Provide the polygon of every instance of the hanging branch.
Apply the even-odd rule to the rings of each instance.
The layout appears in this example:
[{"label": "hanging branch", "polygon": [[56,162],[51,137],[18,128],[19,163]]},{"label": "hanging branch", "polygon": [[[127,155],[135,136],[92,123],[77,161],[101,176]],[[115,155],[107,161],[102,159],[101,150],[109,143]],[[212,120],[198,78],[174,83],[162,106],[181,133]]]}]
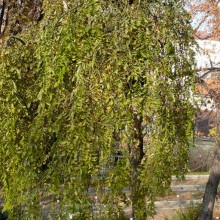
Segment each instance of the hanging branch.
[{"label": "hanging branch", "polygon": [[12,40],[17,40],[24,45],[25,45],[24,39],[23,41],[21,38],[13,36],[12,36],[8,39],[7,44],[7,46],[10,46],[12,42]]}]

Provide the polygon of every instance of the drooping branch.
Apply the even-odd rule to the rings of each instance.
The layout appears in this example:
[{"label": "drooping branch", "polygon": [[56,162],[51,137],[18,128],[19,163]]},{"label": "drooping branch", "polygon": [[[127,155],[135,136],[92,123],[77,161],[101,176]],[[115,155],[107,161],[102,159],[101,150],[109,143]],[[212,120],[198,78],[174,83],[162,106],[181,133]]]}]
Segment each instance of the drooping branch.
[{"label": "drooping branch", "polygon": [[197,69],[197,72],[196,81],[194,82],[198,83],[202,81],[206,76],[212,72],[216,71],[220,71],[220,67],[212,67],[208,68],[203,68],[202,70],[207,72],[201,73],[203,74],[199,76],[198,73],[200,70],[201,72],[201,69]]}]

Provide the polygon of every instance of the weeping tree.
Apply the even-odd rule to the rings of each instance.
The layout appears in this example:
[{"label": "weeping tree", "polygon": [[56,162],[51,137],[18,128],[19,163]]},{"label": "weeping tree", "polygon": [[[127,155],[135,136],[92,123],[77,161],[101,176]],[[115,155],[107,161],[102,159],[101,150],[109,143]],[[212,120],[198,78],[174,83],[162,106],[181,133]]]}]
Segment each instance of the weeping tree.
[{"label": "weeping tree", "polygon": [[[44,17],[40,22],[31,21],[9,44],[2,45],[0,66],[1,70],[0,81],[1,116],[0,129],[0,172],[5,201],[4,208],[10,212],[9,218],[30,219],[41,219],[44,211],[42,204],[45,200],[49,200],[51,209],[55,209],[53,219],[66,218],[69,212],[75,219],[118,218],[122,215],[125,207],[131,205],[132,218],[141,219],[154,215],[154,200],[158,194],[163,195],[170,186],[171,175],[182,177],[187,169],[189,147],[193,140],[193,123],[194,114],[191,99],[194,84],[193,53],[191,49],[194,44],[188,14],[179,1],[123,1],[85,0],[55,1],[45,0],[42,5]],[[11,37],[4,34],[5,42]]]}]

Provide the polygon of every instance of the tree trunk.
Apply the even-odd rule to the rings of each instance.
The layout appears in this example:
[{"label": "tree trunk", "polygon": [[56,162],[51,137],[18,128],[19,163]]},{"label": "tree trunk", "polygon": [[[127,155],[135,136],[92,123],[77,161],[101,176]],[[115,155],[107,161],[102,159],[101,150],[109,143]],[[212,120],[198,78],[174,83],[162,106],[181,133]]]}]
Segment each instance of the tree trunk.
[{"label": "tree trunk", "polygon": [[139,207],[140,209],[138,200],[141,199],[139,191],[140,191],[140,181],[138,178],[140,165],[144,155],[143,144],[143,140],[142,127],[143,117],[141,114],[133,113],[133,133],[134,141],[130,147],[130,153],[131,157],[130,159],[132,167],[132,174],[131,172],[132,178],[130,188],[131,188],[131,192],[132,210],[132,219],[138,219],[137,214],[135,213],[139,212],[137,210]]},{"label": "tree trunk", "polygon": [[215,200],[219,183],[220,177],[220,150],[219,147],[216,151],[215,157],[212,169],[210,174],[209,179],[207,183],[205,192],[203,198],[202,208],[199,216],[199,220],[212,220],[214,204],[215,204]]},{"label": "tree trunk", "polygon": [[219,183],[220,179],[220,110],[218,107],[217,114],[217,129],[216,136],[217,148],[215,151],[215,155],[213,164],[208,181],[207,183],[205,192],[203,197],[202,208],[199,215],[199,220],[212,220],[213,216],[213,211]]}]

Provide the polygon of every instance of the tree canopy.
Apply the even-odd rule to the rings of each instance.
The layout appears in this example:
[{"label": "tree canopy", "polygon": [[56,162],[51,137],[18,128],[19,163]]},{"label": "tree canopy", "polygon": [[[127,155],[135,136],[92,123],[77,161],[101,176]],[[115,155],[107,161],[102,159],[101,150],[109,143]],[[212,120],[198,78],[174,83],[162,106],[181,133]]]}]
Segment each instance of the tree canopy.
[{"label": "tree canopy", "polygon": [[[156,195],[165,193],[170,185],[171,175],[181,176],[186,172],[189,147],[193,140],[193,125],[194,113],[192,103],[192,93],[194,85],[193,53],[192,49],[193,43],[192,30],[188,21],[190,17],[181,4],[176,1],[128,1],[82,0],[58,1],[44,0],[42,5],[44,17],[39,23],[32,19],[24,29],[13,37],[5,34],[1,52],[0,97],[1,101],[0,110],[1,119],[0,126],[0,175],[3,186],[5,200],[4,209],[10,211],[10,217],[19,216],[20,219],[41,219],[43,210],[41,201],[52,194],[52,201],[59,201],[59,210],[55,203],[51,203],[57,210],[55,219],[59,217],[66,218],[68,213],[72,213],[76,219],[94,219],[105,215],[117,218],[121,215],[124,206],[132,204],[132,216],[139,220],[154,213],[154,202]],[[100,204],[94,212],[94,198]],[[128,186],[129,192],[125,191]]]},{"label": "tree canopy", "polygon": [[206,39],[210,38],[212,39],[219,40],[220,32],[220,1],[218,0],[192,0],[188,1],[188,7],[192,16],[193,20],[195,36],[202,39]]}]

